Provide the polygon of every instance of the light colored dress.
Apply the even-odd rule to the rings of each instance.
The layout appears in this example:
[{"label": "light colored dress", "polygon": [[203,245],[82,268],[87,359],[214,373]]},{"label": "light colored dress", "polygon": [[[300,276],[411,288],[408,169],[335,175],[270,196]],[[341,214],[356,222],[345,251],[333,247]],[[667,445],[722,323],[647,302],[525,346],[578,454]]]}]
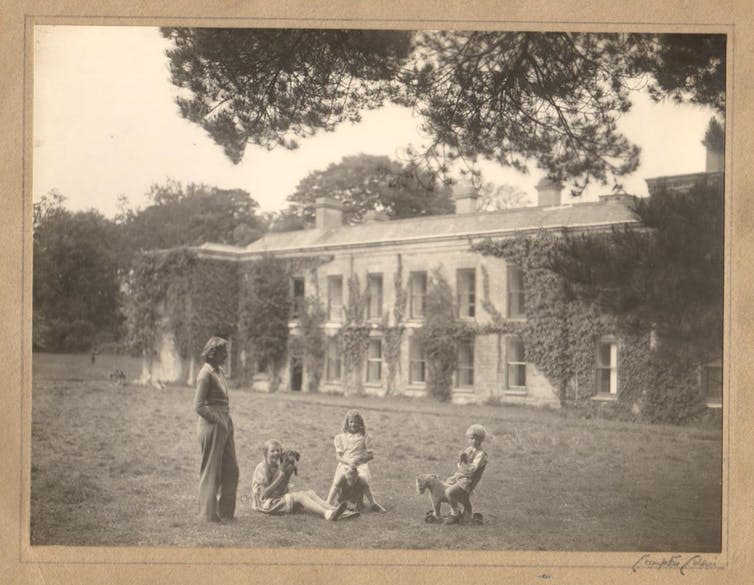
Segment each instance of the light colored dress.
[{"label": "light colored dress", "polygon": [[[335,450],[338,455],[347,459],[363,457],[372,451],[372,443],[368,434],[344,432],[335,436],[334,441]],[[371,483],[372,477],[368,463],[363,463],[357,467],[358,476],[368,483]],[[338,483],[350,467],[338,461],[334,481],[334,483]]]},{"label": "light colored dress", "polygon": [[256,511],[276,515],[292,513],[293,504],[292,497],[288,492],[289,488],[288,481],[284,481],[278,486],[274,492],[266,497],[262,497],[262,492],[272,483],[275,478],[275,472],[267,466],[266,461],[262,461],[256,467],[252,477],[252,497],[251,508]]},{"label": "light colored dress", "polygon": [[448,486],[457,485],[464,489],[467,493],[471,493],[481,477],[487,464],[487,454],[483,450],[468,446],[463,452],[466,457],[466,462],[459,462],[457,471],[443,482]]}]

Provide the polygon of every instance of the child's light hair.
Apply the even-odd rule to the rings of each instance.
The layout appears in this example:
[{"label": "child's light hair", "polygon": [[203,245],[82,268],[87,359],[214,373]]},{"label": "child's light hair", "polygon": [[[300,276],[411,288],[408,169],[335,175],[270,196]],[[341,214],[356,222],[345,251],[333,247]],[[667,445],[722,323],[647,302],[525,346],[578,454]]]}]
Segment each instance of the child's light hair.
[{"label": "child's light hair", "polygon": [[366,430],[364,420],[358,411],[354,410],[350,410],[346,413],[343,425],[343,432],[349,432],[349,428],[348,424],[350,419],[353,419],[357,421],[357,433],[364,435],[366,434]]},{"label": "child's light hair", "polygon": [[494,435],[492,435],[482,424],[475,423],[468,427],[465,433],[467,437],[471,436],[479,438],[481,441],[494,439]]},{"label": "child's light hair", "polygon": [[279,441],[274,439],[270,439],[265,442],[263,446],[263,451],[265,458],[266,458],[270,450],[273,446],[279,446],[282,450],[282,445]]}]

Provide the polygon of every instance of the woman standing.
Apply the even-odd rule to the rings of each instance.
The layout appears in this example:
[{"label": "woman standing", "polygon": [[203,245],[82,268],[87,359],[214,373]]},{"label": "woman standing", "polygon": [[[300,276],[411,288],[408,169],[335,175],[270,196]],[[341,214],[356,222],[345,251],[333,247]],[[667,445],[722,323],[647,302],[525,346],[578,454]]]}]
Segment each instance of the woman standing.
[{"label": "woman standing", "polygon": [[218,522],[224,519],[231,520],[234,515],[239,471],[235,451],[233,425],[229,412],[228,388],[221,365],[226,361],[228,341],[219,337],[211,337],[206,344],[202,353],[205,362],[198,374],[194,410],[198,413],[197,433],[202,453],[199,488],[200,510],[199,517],[205,521]]}]

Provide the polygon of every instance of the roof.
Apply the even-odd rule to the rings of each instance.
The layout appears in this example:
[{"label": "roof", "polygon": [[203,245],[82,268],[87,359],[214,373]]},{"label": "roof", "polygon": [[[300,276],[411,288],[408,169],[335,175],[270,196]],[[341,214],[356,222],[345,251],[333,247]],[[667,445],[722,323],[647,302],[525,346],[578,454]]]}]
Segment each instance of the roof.
[{"label": "roof", "polygon": [[542,229],[575,228],[591,229],[619,224],[634,223],[638,221],[627,204],[631,197],[625,197],[621,199],[548,207],[528,207],[492,212],[427,216],[399,220],[379,221],[351,226],[344,226],[323,230],[313,229],[284,232],[269,233],[245,248],[240,248],[209,243],[201,246],[200,250],[221,255],[230,255],[234,252],[243,256],[274,252],[300,252],[356,246],[360,247],[384,244],[416,243],[441,239],[502,236],[509,233]]}]

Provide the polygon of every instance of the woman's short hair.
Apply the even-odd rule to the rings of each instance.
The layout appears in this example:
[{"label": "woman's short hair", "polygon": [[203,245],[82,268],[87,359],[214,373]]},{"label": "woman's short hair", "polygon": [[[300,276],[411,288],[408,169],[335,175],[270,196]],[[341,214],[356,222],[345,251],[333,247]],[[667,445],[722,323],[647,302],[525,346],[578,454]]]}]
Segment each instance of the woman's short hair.
[{"label": "woman's short hair", "polygon": [[213,336],[207,341],[201,354],[201,357],[205,359],[205,361],[214,357],[214,355],[218,348],[223,347],[227,348],[229,342],[225,339],[217,336]]}]

